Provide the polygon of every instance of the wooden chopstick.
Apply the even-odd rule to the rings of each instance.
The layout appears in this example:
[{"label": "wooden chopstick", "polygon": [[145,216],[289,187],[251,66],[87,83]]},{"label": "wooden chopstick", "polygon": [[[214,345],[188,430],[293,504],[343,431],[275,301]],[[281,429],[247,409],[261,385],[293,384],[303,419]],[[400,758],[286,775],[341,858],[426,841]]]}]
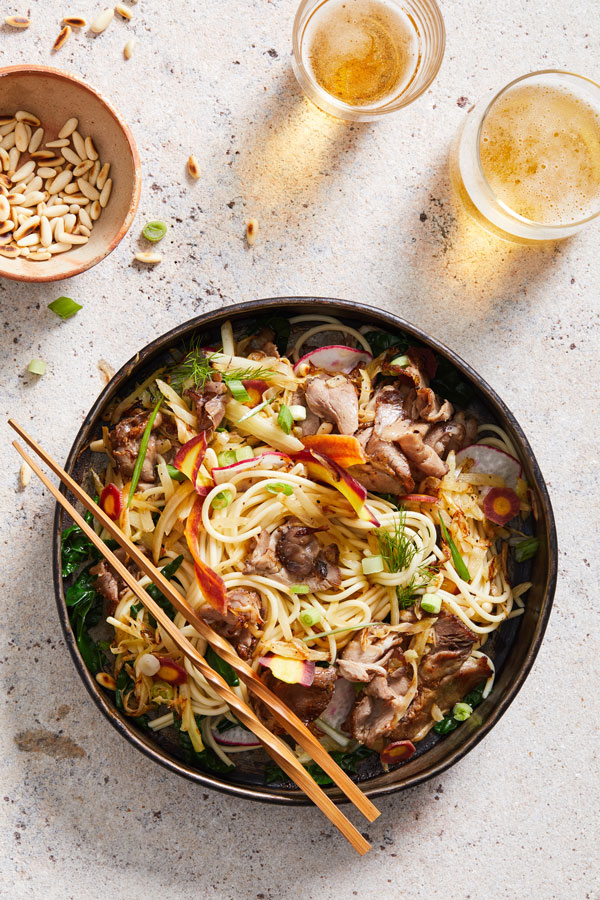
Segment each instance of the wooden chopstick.
[{"label": "wooden chopstick", "polygon": [[288,745],[270,732],[251,709],[231,689],[220,675],[209,666],[201,655],[173,623],[162,609],[138,582],[135,577],[105,544],[92,528],[15,440],[13,446],[55,498],[69,514],[111,566],[126,583],[190,662],[200,671],[216,692],[236,714],[240,721],[256,735],[273,759],[311,800],[315,803],[361,855],[370,850],[370,845],[363,836],[316,783],[299,762]]},{"label": "wooden chopstick", "polygon": [[221,658],[228,662],[251,691],[269,708],[276,720],[332,779],[347,797],[368,820],[372,821],[380,815],[379,811],[360,789],[338,765],[304,724],[261,680],[251,667],[235,653],[230,644],[209,626],[189,605],[186,600],[174,586],[132,542],[128,540],[118,527],[68,473],[53,460],[18,423],[9,418],[11,426],[95,517],[175,607],[204,638]]}]

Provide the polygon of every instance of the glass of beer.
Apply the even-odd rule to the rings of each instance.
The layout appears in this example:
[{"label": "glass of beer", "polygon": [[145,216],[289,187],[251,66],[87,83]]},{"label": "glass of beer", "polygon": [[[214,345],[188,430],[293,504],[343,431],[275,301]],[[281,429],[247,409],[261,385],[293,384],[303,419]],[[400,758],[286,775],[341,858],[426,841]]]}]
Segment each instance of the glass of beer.
[{"label": "glass of beer", "polygon": [[600,214],[600,85],[587,78],[564,71],[544,70],[520,77],[503,88],[490,102],[477,105],[471,110],[451,152],[450,165],[452,183],[467,212],[489,232],[508,241],[524,243],[565,238],[573,234]]},{"label": "glass of beer", "polygon": [[353,121],[373,121],[412,102],[428,88],[440,68],[445,48],[445,30],[442,17],[435,0],[309,0],[303,0],[296,15],[293,32],[293,68],[299,83],[306,94],[318,107],[336,117]]}]

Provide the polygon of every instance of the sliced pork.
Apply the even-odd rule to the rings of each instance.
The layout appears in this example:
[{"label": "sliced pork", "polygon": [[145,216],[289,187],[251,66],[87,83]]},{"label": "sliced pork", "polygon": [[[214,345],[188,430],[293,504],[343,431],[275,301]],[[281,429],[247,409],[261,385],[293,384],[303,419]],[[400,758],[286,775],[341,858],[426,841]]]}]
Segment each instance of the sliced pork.
[{"label": "sliced pork", "polygon": [[356,435],[362,447],[368,462],[362,465],[350,467],[349,472],[368,490],[381,493],[403,494],[411,492],[416,485],[407,459],[398,446],[394,443],[384,441],[376,433],[373,427],[365,427]]},{"label": "sliced pork", "polygon": [[248,349],[249,349],[248,357],[256,360],[268,357],[280,359],[280,357],[277,346],[274,342],[275,337],[275,333],[273,329],[269,327],[264,327],[255,335],[251,338]]},{"label": "sliced pork", "polygon": [[[142,437],[148,423],[150,412],[142,409],[132,409],[127,411],[123,417],[108,434],[109,443],[117,472],[126,480],[131,477],[138,457]],[[162,417],[159,411],[155,418],[148,443],[139,481],[143,484],[153,484],[156,478],[155,469],[157,450],[157,443],[155,433],[162,423]]]},{"label": "sliced pork", "polygon": [[403,640],[402,635],[389,631],[385,626],[371,625],[361,631],[346,645],[338,662],[339,673],[347,680],[354,682],[368,682],[378,675],[387,676],[385,665],[390,658],[395,648],[399,646]]},{"label": "sliced pork", "polygon": [[206,432],[207,444],[211,440],[215,430],[221,423],[224,417],[228,398],[226,385],[222,382],[207,380],[202,389],[189,389],[185,394],[192,402],[197,416],[198,432]]},{"label": "sliced pork", "polygon": [[[124,579],[103,559],[90,568],[90,574],[94,576],[96,589],[108,602],[108,614],[112,615],[115,611],[120,600],[129,589]],[[115,555],[138,580],[143,574],[135,562],[129,558],[124,548],[119,547],[113,551]],[[140,548],[147,556],[151,555],[144,548]]]},{"label": "sliced pork", "polygon": [[[314,680],[310,687],[306,687],[299,684],[289,684],[277,679],[268,669],[262,677],[267,686],[307,725],[319,717],[329,705],[332,697],[337,676],[335,667],[331,666],[326,668],[316,666]],[[273,731],[280,734],[283,730],[273,719],[271,714],[262,703],[255,701],[255,705],[266,725]]]},{"label": "sliced pork", "polygon": [[358,428],[358,398],[356,390],[352,384],[345,376],[340,374],[332,376],[322,374],[308,379],[305,390],[306,401],[310,410],[323,421],[333,424],[340,434],[354,435]]},{"label": "sliced pork", "polygon": [[258,538],[250,539],[250,554],[245,561],[244,574],[258,574],[270,577],[286,585],[301,583],[308,586],[310,591],[323,590],[339,586],[341,582],[341,573],[338,565],[339,557],[339,550],[335,542],[323,547],[315,536],[320,529],[309,528],[297,519],[291,517],[286,523],[270,533],[264,529]]},{"label": "sliced pork", "polygon": [[391,732],[407,706],[407,694],[412,684],[412,668],[401,665],[389,674],[375,676],[360,694],[346,723],[347,728],[354,738],[372,749],[380,749],[387,736]]},{"label": "sliced pork", "polygon": [[262,608],[261,599],[257,591],[241,588],[234,588],[227,591],[228,607],[226,614],[222,614],[213,607],[205,606],[200,611],[201,617],[218,633],[229,641],[242,659],[250,659],[258,639],[254,632],[263,621],[264,612]]}]

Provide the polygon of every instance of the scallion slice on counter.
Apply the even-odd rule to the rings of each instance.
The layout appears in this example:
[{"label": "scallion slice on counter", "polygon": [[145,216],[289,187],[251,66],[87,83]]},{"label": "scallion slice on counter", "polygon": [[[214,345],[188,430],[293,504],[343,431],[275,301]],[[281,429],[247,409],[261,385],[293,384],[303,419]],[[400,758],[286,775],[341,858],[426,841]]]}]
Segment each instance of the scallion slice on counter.
[{"label": "scallion slice on counter", "polygon": [[251,399],[241,380],[233,379],[227,381],[227,385],[229,388],[234,399],[239,402],[243,403],[247,402]]},{"label": "scallion slice on counter", "polygon": [[82,307],[82,306],[70,298],[62,296],[50,303],[47,308],[63,319],[67,319],[75,315]]},{"label": "scallion slice on counter", "polygon": [[290,496],[293,494],[293,490],[292,486],[286,483],[280,482],[273,482],[265,485],[265,489],[269,492],[275,494],[283,493],[286,496]]},{"label": "scallion slice on counter", "polygon": [[28,371],[31,373],[39,376],[43,376],[46,372],[47,367],[46,363],[42,360],[33,358],[30,362],[28,366]]},{"label": "scallion slice on counter", "polygon": [[127,503],[128,508],[135,493],[141,474],[153,425],[162,402],[162,396],[155,405],[150,415],[145,429],[143,433],[136,462],[133,470],[131,483]]},{"label": "scallion slice on counter", "polygon": [[293,424],[293,417],[289,407],[282,403],[278,416],[277,423],[285,434],[290,434]]},{"label": "scallion slice on counter", "polygon": [[219,493],[215,496],[211,502],[212,508],[217,509],[222,509],[228,507],[232,501],[232,496],[231,492],[226,490]]},{"label": "scallion slice on counter", "polygon": [[150,242],[157,242],[163,239],[167,231],[167,226],[165,222],[158,220],[148,222],[142,232],[143,236]]},{"label": "scallion slice on counter", "polygon": [[471,576],[453,540],[450,535],[440,514],[440,526],[444,539],[448,545],[450,550],[455,569],[460,578],[467,582],[471,582]]}]

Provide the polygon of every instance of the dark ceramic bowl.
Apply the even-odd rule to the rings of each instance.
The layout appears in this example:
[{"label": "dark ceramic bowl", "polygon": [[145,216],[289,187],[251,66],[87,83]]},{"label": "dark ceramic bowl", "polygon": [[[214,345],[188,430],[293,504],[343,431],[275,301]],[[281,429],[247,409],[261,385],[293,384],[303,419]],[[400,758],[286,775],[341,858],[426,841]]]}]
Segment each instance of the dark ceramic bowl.
[{"label": "dark ceramic bowl", "polygon": [[[432,733],[418,745],[417,752],[409,761],[387,773],[382,771],[376,754],[364,761],[356,776],[366,794],[372,797],[411,787],[440,774],[467,754],[501,718],[526,679],[542,642],[553,600],[557,575],[557,545],[553,514],[545,483],[525,435],[508,408],[475,371],[442,344],[405,321],[385,311],[336,299],[291,297],[250,302],[207,313],[177,327],[145,347],[115,375],[94,404],[77,435],[66,464],[67,471],[88,488],[93,455],[86,448],[100,433],[103,412],[115,397],[123,397],[162,363],[171,348],[184,346],[192,335],[202,333],[204,346],[218,341],[219,325],[228,318],[236,325],[254,325],[267,313],[291,316],[313,312],[334,315],[357,326],[367,324],[390,331],[401,331],[451,362],[475,392],[474,411],[505,429],[516,446],[534,496],[536,517],[530,517],[531,529],[540,541],[540,549],[532,561],[518,566],[513,578],[532,582],[523,615],[505,623],[486,644],[486,650],[494,659],[497,671],[494,689],[472,717],[443,739]],[[114,728],[145,754],[163,766],[202,785],[247,798],[286,804],[304,804],[309,802],[297,788],[265,784],[264,769],[267,758],[258,753],[237,754],[235,772],[224,776],[202,771],[186,763],[169,728],[155,735],[140,729],[115,709],[113,695],[103,690],[85,666],[74,639],[67,612],[60,569],[60,536],[63,529],[62,509],[57,507],[54,536],[54,576],[59,617],[75,666],[93,700]],[[335,787],[327,790],[336,801],[345,799]]]}]

